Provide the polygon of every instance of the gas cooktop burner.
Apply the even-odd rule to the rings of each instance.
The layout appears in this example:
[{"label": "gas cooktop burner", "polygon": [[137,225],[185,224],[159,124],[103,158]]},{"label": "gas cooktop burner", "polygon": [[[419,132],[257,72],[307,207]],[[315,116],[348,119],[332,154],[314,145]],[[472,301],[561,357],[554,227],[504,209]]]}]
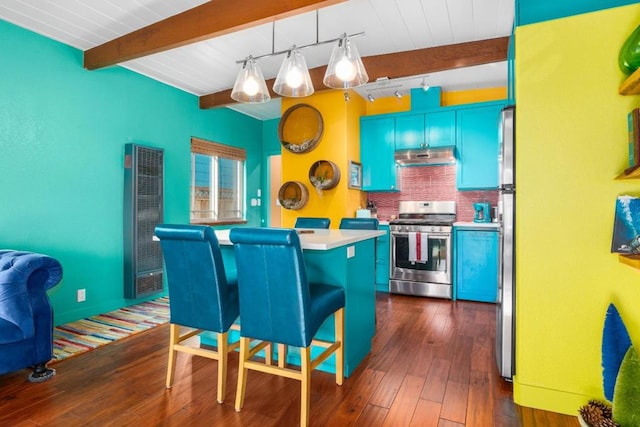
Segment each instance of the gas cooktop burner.
[{"label": "gas cooktop burner", "polygon": [[390,221],[390,225],[436,225],[449,226],[453,224],[456,218],[455,201],[401,201],[399,205],[399,218]]},{"label": "gas cooktop burner", "polygon": [[409,218],[405,219],[403,218],[390,221],[390,225],[451,225],[455,222],[455,218],[448,219],[442,218],[444,219],[420,218]]}]

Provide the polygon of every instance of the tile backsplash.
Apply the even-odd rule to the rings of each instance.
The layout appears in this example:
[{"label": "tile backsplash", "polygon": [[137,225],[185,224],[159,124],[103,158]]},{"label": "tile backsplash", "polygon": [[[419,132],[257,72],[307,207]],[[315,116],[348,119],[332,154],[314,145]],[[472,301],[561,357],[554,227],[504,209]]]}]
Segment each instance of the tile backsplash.
[{"label": "tile backsplash", "polygon": [[397,216],[400,201],[418,200],[441,201],[456,201],[457,221],[472,221],[474,215],[473,202],[489,202],[492,207],[496,206],[498,199],[498,190],[480,191],[456,191],[456,165],[455,165],[403,167],[399,169],[398,181],[400,185],[401,191],[392,193],[388,192],[368,192],[368,201],[376,203],[378,218],[383,221],[389,220],[393,215]]}]

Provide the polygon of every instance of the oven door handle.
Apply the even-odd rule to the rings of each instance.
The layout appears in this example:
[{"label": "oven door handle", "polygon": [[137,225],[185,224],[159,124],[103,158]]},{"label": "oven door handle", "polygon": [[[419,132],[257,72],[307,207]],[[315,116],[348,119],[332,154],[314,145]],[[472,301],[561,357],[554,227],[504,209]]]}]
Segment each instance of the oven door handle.
[{"label": "oven door handle", "polygon": [[433,235],[433,238],[446,238],[452,235],[451,234],[450,232],[395,232],[395,231],[390,233],[392,237],[393,236],[407,236],[412,233],[425,234],[427,234],[430,239]]}]

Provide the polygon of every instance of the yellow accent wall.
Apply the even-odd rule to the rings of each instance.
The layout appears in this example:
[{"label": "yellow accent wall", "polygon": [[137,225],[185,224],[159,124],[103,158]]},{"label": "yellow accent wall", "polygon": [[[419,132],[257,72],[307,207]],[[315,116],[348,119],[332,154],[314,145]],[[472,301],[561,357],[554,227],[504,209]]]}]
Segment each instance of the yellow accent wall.
[{"label": "yellow accent wall", "polygon": [[[299,181],[305,184],[309,193],[308,203],[299,210],[282,210],[282,227],[293,227],[298,216],[331,218],[331,228],[337,228],[342,217],[354,217],[357,209],[366,205],[366,194],[362,191],[348,188],[348,164],[350,160],[360,162],[359,133],[359,119],[366,111],[364,100],[350,90],[350,100],[345,103],[343,91],[333,90],[326,90],[305,98],[282,98],[282,113],[292,106],[301,103],[309,104],[319,110],[323,118],[324,130],[321,140],[313,150],[302,154],[295,154],[282,149],[282,181]],[[310,182],[308,176],[310,167],[318,160],[330,160],[338,166],[341,174],[340,182],[336,188],[318,193]]]},{"label": "yellow accent wall", "polygon": [[604,316],[609,302],[616,303],[637,348],[640,344],[640,271],[619,263],[616,255],[610,253],[616,195],[625,194],[640,195],[640,181],[623,182],[613,180],[627,165],[626,113],[640,104],[640,96],[623,97],[616,92],[624,77],[616,65],[619,47],[639,23],[640,5],[631,5],[516,28],[516,164],[517,176],[516,209],[516,314],[516,376],[514,380],[514,400],[521,405],[575,415],[578,408],[590,398],[604,399],[601,372],[601,345]]},{"label": "yellow accent wall", "polygon": [[[507,99],[507,87],[497,87],[495,88],[489,88],[442,92],[441,95],[441,106],[449,106],[463,104],[501,100]],[[366,115],[374,115],[410,111],[411,107],[411,96],[404,96],[400,99],[394,96],[376,99],[373,103],[366,101]]]},{"label": "yellow accent wall", "polygon": [[507,98],[507,87],[496,87],[494,88],[486,88],[469,90],[457,91],[442,92],[441,97],[441,106],[448,106],[472,103],[493,101],[498,100],[503,100]]},{"label": "yellow accent wall", "polygon": [[400,99],[394,96],[390,97],[379,98],[372,102],[366,102],[366,115],[372,115],[392,113],[407,111],[410,111],[411,105],[411,96],[404,96]]}]

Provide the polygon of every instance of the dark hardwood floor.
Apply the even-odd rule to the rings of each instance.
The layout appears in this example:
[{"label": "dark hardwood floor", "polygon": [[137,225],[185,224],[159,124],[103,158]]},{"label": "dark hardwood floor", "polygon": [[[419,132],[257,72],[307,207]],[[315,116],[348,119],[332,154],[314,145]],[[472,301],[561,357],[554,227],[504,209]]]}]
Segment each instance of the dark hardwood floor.
[{"label": "dark hardwood floor", "polygon": [[[548,412],[517,407],[513,403],[511,386],[500,378],[494,363],[495,305],[377,294],[377,329],[372,352],[342,386],[335,385],[333,375],[317,371],[312,374],[311,426],[436,426],[440,427],[481,426],[579,426],[577,418]],[[129,426],[296,426],[299,420],[299,385],[296,381],[250,371],[244,407],[238,414],[233,409],[237,375],[237,354],[231,354],[225,403],[216,403],[216,361],[179,353],[174,388],[165,390],[168,334],[168,326],[164,325],[85,354],[54,364],[57,376],[41,385],[26,382],[27,370],[0,376],[0,426]]]}]

